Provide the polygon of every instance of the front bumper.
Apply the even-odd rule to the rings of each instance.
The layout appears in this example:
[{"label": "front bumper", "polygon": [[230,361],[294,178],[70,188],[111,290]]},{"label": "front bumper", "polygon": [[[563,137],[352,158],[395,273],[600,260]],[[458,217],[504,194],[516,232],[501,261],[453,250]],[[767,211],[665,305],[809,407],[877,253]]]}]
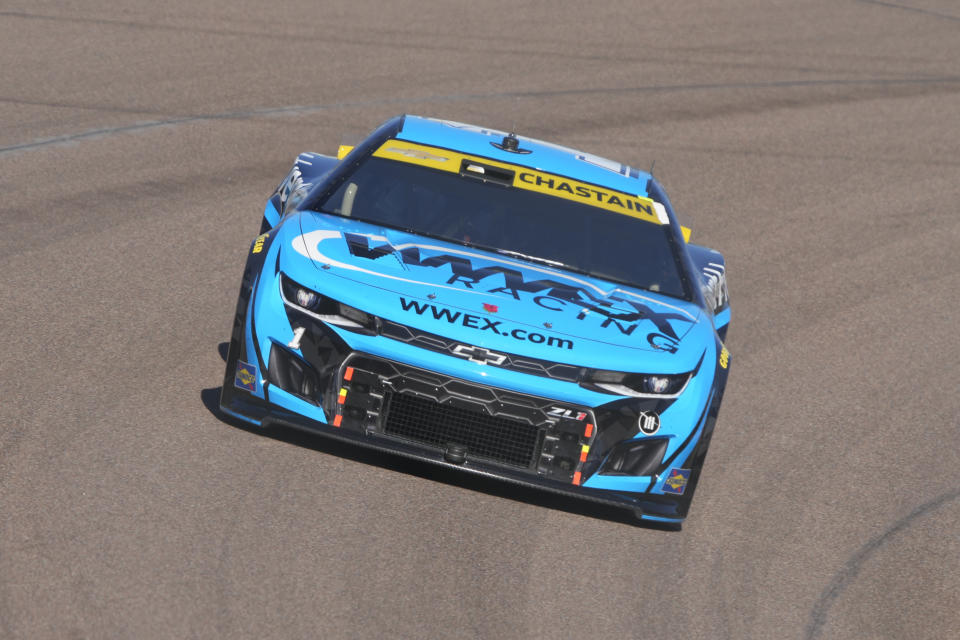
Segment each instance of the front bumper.
[{"label": "front bumper", "polygon": [[[376,451],[388,453],[458,471],[585,501],[629,510],[640,520],[680,525],[686,517],[689,501],[648,494],[634,494],[593,489],[514,471],[501,465],[491,464],[478,459],[468,459],[460,463],[453,463],[445,459],[445,450],[385,436],[335,427],[268,403],[230,387],[224,387],[220,408],[226,414],[247,423],[266,428],[277,426],[291,428]],[[275,395],[286,394],[281,390],[273,390]]]}]

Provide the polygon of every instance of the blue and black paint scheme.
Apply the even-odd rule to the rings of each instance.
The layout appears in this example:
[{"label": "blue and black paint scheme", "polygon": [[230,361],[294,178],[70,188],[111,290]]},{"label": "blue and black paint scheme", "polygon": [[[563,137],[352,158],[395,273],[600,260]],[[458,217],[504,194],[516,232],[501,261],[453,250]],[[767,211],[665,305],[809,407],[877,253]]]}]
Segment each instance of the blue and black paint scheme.
[{"label": "blue and black paint scheme", "polygon": [[[730,317],[724,258],[719,252],[688,243],[661,186],[650,174],[561,147],[524,138],[517,153],[502,132],[410,115],[388,120],[342,158],[302,153],[265,206],[260,236],[253,241],[244,271],[228,353],[220,406],[225,413],[257,426],[286,425],[364,446],[583,499],[626,507],[643,520],[679,525],[687,515],[714,430],[729,371],[730,355],[723,343]],[[417,162],[430,162],[430,154],[409,150],[411,145],[425,145],[487,162],[487,179],[494,180],[503,166],[544,173],[653,200],[676,256],[685,295],[673,296],[513,254],[351,217],[349,211],[322,213],[319,203],[349,182],[354,171],[390,141],[400,141]]]}]

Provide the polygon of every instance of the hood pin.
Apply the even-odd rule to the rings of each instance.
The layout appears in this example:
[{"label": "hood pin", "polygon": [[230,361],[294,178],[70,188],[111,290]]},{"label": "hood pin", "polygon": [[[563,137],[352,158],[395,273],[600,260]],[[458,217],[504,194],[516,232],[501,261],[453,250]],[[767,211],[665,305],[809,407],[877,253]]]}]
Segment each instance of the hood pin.
[{"label": "hood pin", "polygon": [[433,293],[429,293],[427,297],[432,300],[437,298],[437,294]]},{"label": "hood pin", "polygon": [[544,322],[543,325],[546,328],[551,329],[553,325],[552,324],[551,322]]}]

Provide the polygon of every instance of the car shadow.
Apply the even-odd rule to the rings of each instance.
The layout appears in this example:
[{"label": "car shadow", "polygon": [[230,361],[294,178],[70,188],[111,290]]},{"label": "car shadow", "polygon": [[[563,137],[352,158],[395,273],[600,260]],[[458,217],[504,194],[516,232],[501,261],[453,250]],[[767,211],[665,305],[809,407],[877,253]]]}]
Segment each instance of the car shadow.
[{"label": "car shadow", "polygon": [[[272,439],[303,448],[396,472],[410,475],[476,492],[563,512],[581,515],[658,531],[676,531],[678,526],[637,520],[628,510],[558,495],[472,474],[459,472],[432,464],[362,447],[287,427],[275,426],[265,429],[254,426],[223,413],[219,407],[220,387],[202,389],[200,398],[205,408],[221,422],[255,435]],[[221,343],[218,348],[225,361],[227,343]]]}]

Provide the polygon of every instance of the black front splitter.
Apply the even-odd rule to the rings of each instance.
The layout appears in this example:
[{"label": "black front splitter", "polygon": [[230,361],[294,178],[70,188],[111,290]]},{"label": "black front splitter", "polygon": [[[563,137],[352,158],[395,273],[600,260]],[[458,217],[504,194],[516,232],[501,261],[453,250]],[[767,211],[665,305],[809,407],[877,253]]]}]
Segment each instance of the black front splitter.
[{"label": "black front splitter", "polygon": [[221,398],[221,409],[227,414],[256,423],[265,428],[275,426],[291,428],[384,453],[391,454],[486,478],[502,481],[528,488],[585,501],[629,510],[639,519],[678,525],[686,518],[687,503],[662,496],[622,493],[564,484],[467,457],[464,462],[456,464],[445,460],[443,451],[375,433],[367,433],[340,428],[288,412],[232,389]]}]

